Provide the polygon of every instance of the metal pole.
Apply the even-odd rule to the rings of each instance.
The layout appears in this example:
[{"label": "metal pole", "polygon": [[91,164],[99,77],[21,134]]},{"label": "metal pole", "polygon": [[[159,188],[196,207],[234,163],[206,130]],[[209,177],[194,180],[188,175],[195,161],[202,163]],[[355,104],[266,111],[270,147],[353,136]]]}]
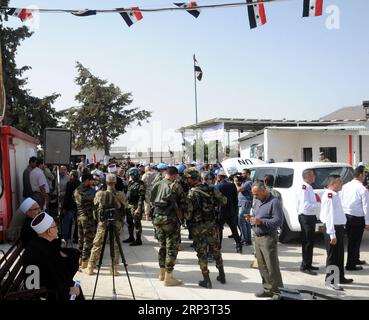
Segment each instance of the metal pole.
[{"label": "metal pole", "polygon": [[195,59],[195,55],[193,56],[194,58],[193,60],[194,64],[194,69],[193,67],[194,73],[194,85],[195,91],[194,89],[195,93],[195,110],[196,124],[198,124],[198,120],[197,107],[197,83],[195,67]]}]

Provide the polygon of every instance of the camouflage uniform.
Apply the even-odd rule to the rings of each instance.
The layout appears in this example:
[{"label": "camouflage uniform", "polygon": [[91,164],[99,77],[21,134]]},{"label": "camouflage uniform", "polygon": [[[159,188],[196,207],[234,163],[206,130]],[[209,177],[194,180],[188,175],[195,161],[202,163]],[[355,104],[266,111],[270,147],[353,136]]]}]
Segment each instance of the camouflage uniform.
[{"label": "camouflage uniform", "polygon": [[130,238],[134,238],[133,233],[134,229],[136,229],[136,241],[134,242],[141,243],[142,226],[141,221],[144,210],[145,190],[145,186],[143,180],[136,179],[129,181],[128,186],[128,190],[127,195],[129,211],[127,214],[127,219],[129,235]]},{"label": "camouflage uniform", "polygon": [[[168,179],[164,179],[154,185],[151,194],[151,202],[154,207],[153,224],[155,228],[155,233],[160,245],[158,256],[159,264],[160,268],[165,268],[167,272],[171,272],[173,270],[178,252],[178,247],[180,239],[180,228],[181,222],[177,216],[177,212],[186,212],[187,208],[187,204],[186,197],[181,186],[179,184]],[[161,188],[168,187],[171,189],[171,195],[168,201],[169,205],[165,207],[155,205],[155,200]]]},{"label": "camouflage uniform", "polygon": [[82,262],[87,262],[89,259],[94,237],[96,232],[96,224],[93,213],[94,209],[94,204],[95,190],[91,188],[87,187],[82,183],[77,188],[74,192],[74,198],[77,205],[77,214],[78,236],[78,246],[81,253]]},{"label": "camouflage uniform", "polygon": [[[108,188],[107,191],[98,191],[95,197],[94,202],[97,208],[96,212],[99,213],[98,220],[99,220],[96,235],[93,241],[93,246],[90,257],[89,264],[91,267],[95,267],[96,263],[100,257],[107,224],[103,211],[104,208],[115,208],[116,212],[114,216],[114,223],[115,227],[119,234],[121,233],[123,226],[123,214],[124,210],[127,206],[127,201],[125,196],[123,192]],[[114,241],[114,264],[118,266],[119,262],[120,254],[118,246],[114,239],[109,239],[109,241]]]},{"label": "camouflage uniform", "polygon": [[187,224],[192,234],[194,242],[194,246],[199,260],[200,269],[203,271],[208,271],[208,258],[207,253],[209,244],[218,268],[223,266],[223,262],[220,250],[220,244],[218,234],[218,227],[215,220],[215,210],[217,206],[225,205],[228,199],[212,186],[205,184],[199,184],[190,189],[188,196],[188,207]]}]

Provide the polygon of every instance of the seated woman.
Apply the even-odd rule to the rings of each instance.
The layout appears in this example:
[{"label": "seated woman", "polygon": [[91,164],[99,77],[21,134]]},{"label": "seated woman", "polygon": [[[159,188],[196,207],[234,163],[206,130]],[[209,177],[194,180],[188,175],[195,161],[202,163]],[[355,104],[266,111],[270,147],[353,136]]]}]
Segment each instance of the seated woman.
[{"label": "seated woman", "polygon": [[40,282],[40,287],[46,287],[48,292],[46,298],[49,300],[70,300],[70,295],[75,295],[77,300],[85,300],[81,288],[74,285],[73,277],[78,270],[79,262],[79,252],[75,249],[71,249],[61,248],[58,239],[58,231],[56,223],[51,216],[44,212],[42,212],[34,218],[31,223],[31,228],[39,235],[35,238],[30,240],[25,250],[24,257],[24,264],[25,268],[30,265],[34,265],[39,268]]}]

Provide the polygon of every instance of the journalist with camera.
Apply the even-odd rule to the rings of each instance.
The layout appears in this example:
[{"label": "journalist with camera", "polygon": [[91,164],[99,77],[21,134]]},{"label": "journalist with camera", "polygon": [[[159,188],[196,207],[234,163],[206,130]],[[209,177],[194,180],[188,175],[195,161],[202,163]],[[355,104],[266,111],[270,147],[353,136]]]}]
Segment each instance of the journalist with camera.
[{"label": "journalist with camera", "polygon": [[[94,201],[95,207],[96,205],[95,217],[98,222],[97,232],[94,239],[90,257],[86,273],[90,275],[94,274],[94,269],[99,258],[100,258],[104,237],[107,230],[107,222],[113,223],[116,231],[120,234],[123,227],[123,223],[124,211],[127,206],[127,201],[123,191],[116,191],[115,187],[116,181],[116,175],[110,173],[106,177],[107,190],[97,192]],[[112,239],[108,240],[114,242],[114,266],[111,267],[111,272],[115,275],[119,275],[118,271],[120,254],[118,244]]]}]

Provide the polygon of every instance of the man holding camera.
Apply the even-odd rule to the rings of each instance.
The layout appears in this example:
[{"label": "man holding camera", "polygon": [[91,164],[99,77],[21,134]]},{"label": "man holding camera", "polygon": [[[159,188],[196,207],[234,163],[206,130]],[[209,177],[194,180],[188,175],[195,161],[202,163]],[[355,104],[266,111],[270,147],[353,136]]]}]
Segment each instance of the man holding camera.
[{"label": "man holding camera", "polygon": [[[94,203],[97,208],[96,213],[98,224],[96,235],[93,242],[93,246],[87,268],[86,273],[90,275],[94,274],[94,269],[99,258],[100,257],[104,238],[107,226],[107,218],[111,216],[115,220],[113,221],[115,229],[120,235],[123,225],[123,211],[127,206],[127,201],[123,191],[116,191],[115,187],[117,178],[115,174],[109,173],[106,177],[107,190],[97,192],[94,201]],[[118,269],[120,253],[118,246],[114,239],[108,239],[114,242],[114,269],[112,265],[111,271],[115,275],[119,275]]]},{"label": "man holding camera", "polygon": [[234,178],[234,182],[236,186],[238,193],[239,222],[239,226],[241,231],[241,240],[244,245],[252,245],[251,236],[251,228],[250,224],[246,220],[246,215],[249,214],[252,207],[253,200],[253,196],[251,190],[252,185],[252,181],[250,178],[251,173],[249,169],[243,169],[240,177],[237,174]]}]

